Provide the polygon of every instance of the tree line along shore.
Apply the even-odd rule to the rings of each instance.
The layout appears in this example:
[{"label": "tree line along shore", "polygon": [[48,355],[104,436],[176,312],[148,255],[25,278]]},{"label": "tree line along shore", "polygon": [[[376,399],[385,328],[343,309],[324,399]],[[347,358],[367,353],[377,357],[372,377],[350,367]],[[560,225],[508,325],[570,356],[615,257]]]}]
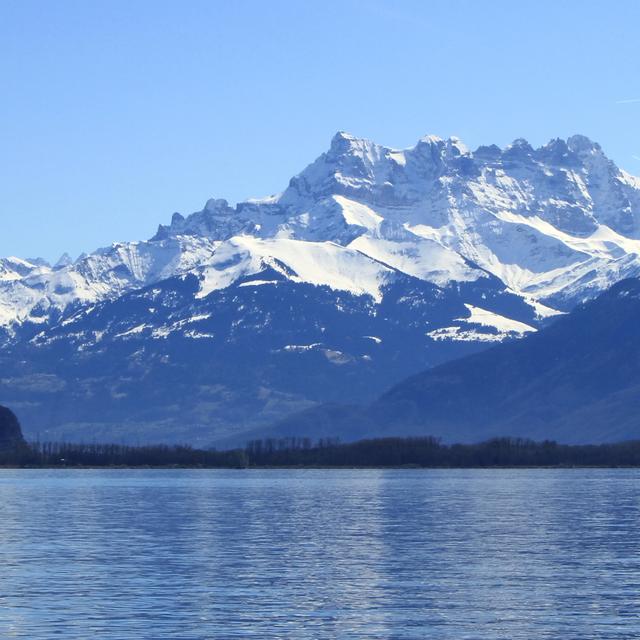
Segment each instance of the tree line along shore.
[{"label": "tree line along shore", "polygon": [[330,438],[313,441],[308,438],[270,438],[249,441],[245,447],[226,450],[200,449],[185,445],[156,445],[134,446],[118,444],[36,442],[30,443],[22,441],[0,451],[0,465],[7,467],[47,468],[58,467],[173,467],[198,468],[263,468],[278,467],[307,468],[321,467],[348,468],[387,467],[450,468],[535,467],[640,467],[640,441],[590,445],[568,445],[550,441],[537,442],[519,438],[496,438],[476,444],[446,444],[433,437],[394,438],[364,440],[346,443]]}]

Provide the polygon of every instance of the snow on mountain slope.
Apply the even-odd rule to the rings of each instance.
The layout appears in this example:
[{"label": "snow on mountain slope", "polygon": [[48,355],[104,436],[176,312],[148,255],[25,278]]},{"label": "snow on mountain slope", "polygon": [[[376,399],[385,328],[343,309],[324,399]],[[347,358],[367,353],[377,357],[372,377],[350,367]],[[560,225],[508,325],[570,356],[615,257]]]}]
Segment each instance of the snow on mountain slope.
[{"label": "snow on mountain slope", "polygon": [[523,334],[525,333],[535,331],[535,328],[521,322],[516,321],[475,306],[468,304],[464,304],[470,314],[468,318],[464,318],[463,321],[472,324],[478,324],[495,328],[498,332],[507,333]]},{"label": "snow on mountain slope", "polygon": [[329,149],[293,179],[281,194],[232,206],[223,199],[210,199],[201,211],[185,217],[178,213],[147,242],[119,243],[85,256],[73,263],[66,258],[53,267],[12,259],[0,261],[0,326],[11,328],[24,323],[55,323],[67,310],[107,299],[180,273],[196,272],[203,279],[199,297],[232,284],[239,278],[272,266],[283,277],[381,299],[381,284],[396,271],[443,287],[495,277],[533,308],[565,310],[611,285],[614,281],[640,273],[640,181],[617,168],[604,154],[599,146],[581,135],[553,141],[535,150],[522,139],[503,149],[490,145],[471,151],[459,140],[425,136],[412,149],[392,149],[340,132],[333,139]]},{"label": "snow on mountain slope", "polygon": [[14,257],[8,257],[6,258],[0,258],[0,281],[18,280],[28,275],[42,266],[29,261]]},{"label": "snow on mountain slope", "polygon": [[[470,151],[456,138],[444,140],[428,135],[410,149],[394,150],[340,132],[334,137],[329,150],[294,178],[283,193],[265,200],[240,203],[234,210],[224,201],[210,201],[203,211],[187,218],[175,217],[170,226],[160,227],[156,238],[185,233],[204,233],[217,240],[225,240],[240,232],[263,238],[280,237],[321,242],[328,241],[353,248],[411,274],[437,283],[465,280],[484,271],[496,276],[518,294],[567,309],[621,278],[637,273],[640,232],[640,181],[617,168],[596,144],[581,135],[551,142],[537,150],[521,139],[504,149],[492,146]],[[438,251],[418,242],[417,238],[431,241]]]},{"label": "snow on mountain slope", "polygon": [[25,323],[41,324],[56,319],[67,309],[116,297],[125,292],[195,268],[209,259],[213,253],[217,244],[206,238],[186,236],[154,242],[118,243],[84,257],[73,263],[57,267],[39,266],[12,262],[25,270],[22,275],[15,267],[0,279],[0,325],[8,326]]},{"label": "snow on mountain slope", "polygon": [[[469,304],[464,304],[469,313],[467,317],[458,318],[457,321],[463,323],[463,325],[445,327],[430,331],[428,335],[435,340],[448,340],[456,342],[467,342],[471,341],[488,342],[498,342],[511,337],[520,337],[527,333],[537,331],[534,327],[482,308]],[[488,332],[477,329],[481,327],[488,327],[494,331]],[[464,325],[469,325],[466,329]]]},{"label": "snow on mountain slope", "polygon": [[459,254],[433,240],[414,237],[410,237],[394,240],[390,240],[370,235],[362,235],[351,242],[348,246],[397,270],[440,286],[445,286],[451,282],[463,282],[474,281],[487,276],[485,272],[473,266]]},{"label": "snow on mountain slope", "polygon": [[233,238],[218,246],[208,265],[203,269],[201,288],[196,297],[205,297],[215,290],[225,288],[243,277],[260,273],[269,267],[293,282],[304,282],[319,286],[327,286],[335,290],[351,292],[355,295],[368,295],[378,302],[382,299],[381,286],[392,277],[394,270],[359,252],[330,242],[309,242],[284,238],[258,239],[247,235]]}]

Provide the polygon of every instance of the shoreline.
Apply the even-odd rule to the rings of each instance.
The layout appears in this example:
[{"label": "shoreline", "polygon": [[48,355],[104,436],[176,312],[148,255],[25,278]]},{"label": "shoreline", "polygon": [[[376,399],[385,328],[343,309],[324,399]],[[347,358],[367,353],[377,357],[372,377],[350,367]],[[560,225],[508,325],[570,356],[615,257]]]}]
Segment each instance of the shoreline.
[{"label": "shoreline", "polygon": [[124,470],[168,470],[237,471],[292,470],[409,470],[417,471],[450,470],[553,470],[610,469],[640,469],[640,465],[503,465],[481,466],[433,466],[399,465],[392,466],[378,465],[346,465],[342,466],[320,465],[275,465],[235,467],[183,465],[143,466],[119,465],[105,465],[99,466],[85,465],[63,466],[59,465],[37,466],[0,465],[0,470]]}]

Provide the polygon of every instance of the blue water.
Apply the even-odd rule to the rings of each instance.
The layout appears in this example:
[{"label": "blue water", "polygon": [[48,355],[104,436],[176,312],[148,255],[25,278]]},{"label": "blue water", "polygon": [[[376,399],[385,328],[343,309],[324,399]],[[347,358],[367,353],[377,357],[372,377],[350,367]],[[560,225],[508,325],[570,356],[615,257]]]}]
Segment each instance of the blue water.
[{"label": "blue water", "polygon": [[359,470],[182,471],[0,470],[0,638],[154,639],[257,638],[319,639],[323,638],[578,639],[640,638],[640,472],[633,470]]}]

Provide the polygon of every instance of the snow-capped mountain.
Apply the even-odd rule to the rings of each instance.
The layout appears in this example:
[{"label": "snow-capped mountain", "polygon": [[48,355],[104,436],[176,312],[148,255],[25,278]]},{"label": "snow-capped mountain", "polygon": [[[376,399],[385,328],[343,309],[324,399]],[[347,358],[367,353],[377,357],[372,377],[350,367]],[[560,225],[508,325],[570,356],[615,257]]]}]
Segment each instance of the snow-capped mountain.
[{"label": "snow-capped mountain", "polygon": [[411,150],[393,150],[340,132],[334,137],[330,149],[294,179],[282,194],[265,200],[242,203],[233,209],[223,200],[209,201],[204,210],[185,219],[175,214],[170,226],[161,226],[155,238],[194,234],[222,241],[243,233],[259,238],[331,242],[362,253],[393,268],[438,285],[478,279],[485,271],[499,277],[512,291],[537,301],[552,301],[554,306],[568,308],[579,298],[589,296],[637,269],[635,257],[640,250],[640,180],[617,168],[595,143],[582,136],[553,141],[535,151],[525,140],[516,140],[509,148],[481,147],[472,153],[457,139],[422,138]]},{"label": "snow-capped mountain", "polygon": [[[534,149],[522,139],[505,148],[481,147],[471,152],[456,138],[425,137],[410,149],[396,150],[338,132],[327,151],[292,180],[281,194],[232,206],[224,200],[208,200],[203,210],[186,217],[177,214],[148,241],[115,244],[72,261],[64,257],[54,265],[14,258],[0,259],[0,353],[5,373],[0,382],[0,401],[13,402],[28,431],[37,417],[58,435],[81,432],[91,420],[97,391],[85,382],[95,377],[102,389],[117,389],[103,401],[102,422],[129,418],[137,424],[158,425],[166,397],[180,414],[189,403],[189,372],[202,369],[199,386],[222,385],[229,400],[204,401],[197,415],[188,414],[192,436],[210,427],[248,426],[298,406],[330,399],[345,400],[349,393],[371,396],[405,375],[489,343],[533,332],[545,319],[567,310],[621,279],[640,274],[640,180],[615,167],[598,145],[579,135]],[[130,395],[145,397],[145,383],[134,377],[129,388],[118,383],[117,375],[140,360],[149,381],[189,352],[189,358],[156,385],[180,388],[182,396],[160,392],[158,410],[148,422]],[[51,418],[51,388],[66,389],[74,403]],[[239,395],[252,398],[245,413],[229,410]],[[259,374],[249,386],[239,383],[249,362]],[[283,368],[314,380],[307,386],[282,374]],[[237,367],[239,376],[212,374],[211,367]],[[170,437],[176,421],[156,432],[162,440]],[[80,394],[75,369],[83,372],[85,395]],[[90,373],[110,369],[110,382]],[[119,403],[128,409],[119,413],[112,406]]]}]

